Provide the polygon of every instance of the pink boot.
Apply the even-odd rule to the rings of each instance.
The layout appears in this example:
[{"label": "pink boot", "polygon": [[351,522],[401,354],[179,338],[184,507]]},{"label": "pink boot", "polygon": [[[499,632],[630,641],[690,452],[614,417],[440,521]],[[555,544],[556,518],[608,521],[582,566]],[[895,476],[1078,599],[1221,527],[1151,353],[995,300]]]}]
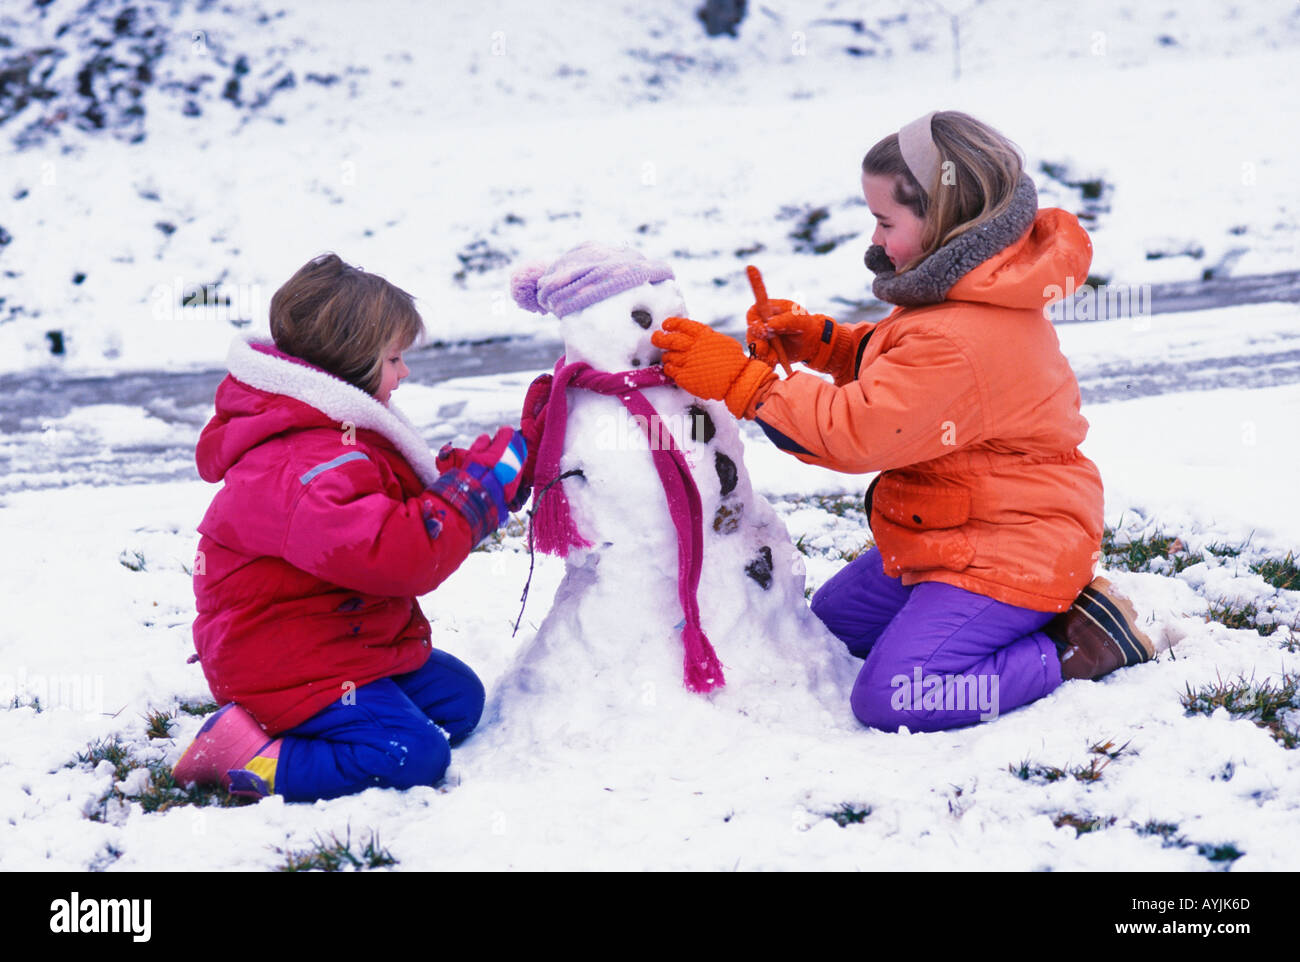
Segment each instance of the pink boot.
[{"label": "pink boot", "polygon": [[282,739],[271,739],[251,715],[235,703],[229,703],[212,715],[199,730],[194,741],[173,768],[173,777],[177,784],[219,785],[232,794],[260,798],[273,793],[275,771]]}]

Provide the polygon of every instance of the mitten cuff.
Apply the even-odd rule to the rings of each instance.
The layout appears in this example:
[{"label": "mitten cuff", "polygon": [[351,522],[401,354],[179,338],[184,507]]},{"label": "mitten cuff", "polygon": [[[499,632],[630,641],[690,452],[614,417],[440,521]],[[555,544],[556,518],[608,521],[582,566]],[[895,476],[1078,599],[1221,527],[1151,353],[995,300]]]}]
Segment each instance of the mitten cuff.
[{"label": "mitten cuff", "polygon": [[504,515],[499,509],[499,503],[504,503],[504,491],[493,492],[488,489],[493,484],[500,490],[500,485],[489,472],[477,480],[464,470],[456,469],[443,474],[430,485],[428,490],[442,499],[465,519],[470,528],[473,542],[476,545],[499,527]]},{"label": "mitten cuff", "polygon": [[736,418],[753,418],[755,414],[755,407],[766,395],[772,384],[778,381],[776,374],[765,364],[756,360],[749,360],[727,391],[723,401]]},{"label": "mitten cuff", "polygon": [[818,316],[823,326],[816,350],[806,363],[811,369],[824,373],[829,373],[839,382],[842,372],[852,363],[853,347],[853,337],[849,327],[837,323],[830,317]]},{"label": "mitten cuff", "polygon": [[825,366],[819,369],[833,376],[836,386],[843,386],[855,380],[857,376],[857,364],[860,357],[859,347],[875,326],[873,322],[853,326],[836,324],[830,351]]}]

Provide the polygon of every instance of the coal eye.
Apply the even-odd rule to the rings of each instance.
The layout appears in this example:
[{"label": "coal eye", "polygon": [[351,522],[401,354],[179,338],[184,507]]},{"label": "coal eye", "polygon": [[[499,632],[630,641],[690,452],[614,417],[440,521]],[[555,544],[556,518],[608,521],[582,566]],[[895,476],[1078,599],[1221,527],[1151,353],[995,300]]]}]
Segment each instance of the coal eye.
[{"label": "coal eye", "polygon": [[632,319],[643,329],[649,329],[653,322],[650,312],[643,309],[636,309],[631,312]]}]

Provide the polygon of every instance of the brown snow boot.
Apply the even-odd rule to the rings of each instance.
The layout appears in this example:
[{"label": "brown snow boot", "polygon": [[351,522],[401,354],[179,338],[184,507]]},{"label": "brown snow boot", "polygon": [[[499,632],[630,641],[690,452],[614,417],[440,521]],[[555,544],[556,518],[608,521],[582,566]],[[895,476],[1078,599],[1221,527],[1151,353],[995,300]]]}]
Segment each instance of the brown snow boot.
[{"label": "brown snow boot", "polygon": [[1132,604],[1105,579],[1098,577],[1089,584],[1067,610],[1050,621],[1043,631],[1056,643],[1064,680],[1081,679],[1097,679],[1119,668],[1148,661],[1154,656],[1155,645],[1137,626],[1137,616]]}]

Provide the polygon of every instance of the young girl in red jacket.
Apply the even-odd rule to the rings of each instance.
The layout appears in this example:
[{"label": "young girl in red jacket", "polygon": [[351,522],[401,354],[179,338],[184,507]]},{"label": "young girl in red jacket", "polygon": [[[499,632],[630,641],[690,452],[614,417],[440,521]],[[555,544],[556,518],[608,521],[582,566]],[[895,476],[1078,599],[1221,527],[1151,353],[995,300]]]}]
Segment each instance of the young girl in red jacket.
[{"label": "young girl in red jacket", "polygon": [[196,458],[203,480],[224,483],[199,526],[201,537],[193,579],[198,613],[193,630],[197,656],[220,709],[207,721],[173,770],[177,783],[219,784],[233,793],[257,797],[275,793],[291,801],[331,798],[375,786],[402,788],[437,782],[450,762],[450,748],[475,728],[485,703],[482,683],[462,661],[432,647],[430,626],[416,600],[454,572],[474,546],[502,523],[521,492],[524,439],[509,426],[465,449],[444,448],[436,457],[389,398],[408,371],[401,356],[424,330],[410,294],[329,254],[310,261],[276,292],[269,307],[273,343],[237,340],[228,355],[230,373],[216,391],[216,414],[200,435]]},{"label": "young girl in red jacket", "polygon": [[[691,394],[725,401],[735,416],[755,419],[773,442],[802,461],[850,473],[880,472],[866,495],[875,547],[832,577],[813,597],[812,609],[851,652],[865,660],[850,698],[859,720],[882,729],[938,730],[969,724],[1043,697],[1069,678],[1094,678],[1153,656],[1153,644],[1136,628],[1133,608],[1102,579],[1091,580],[1103,530],[1102,482],[1096,467],[1077,450],[1087,431],[1076,381],[1044,309],[1065,290],[1084,284],[1091,257],[1090,239],[1073,216],[1059,209],[1038,210],[1036,191],[1014,146],[997,132],[961,112],[934,112],[883,139],[864,157],[860,185],[877,225],[866,259],[876,297],[898,307],[880,322],[843,325],[784,300],[755,304],[748,316],[754,360],[733,340],[687,318],[666,320],[656,338],[667,374]],[[831,378],[800,372],[781,381],[771,369],[780,352]]]}]

